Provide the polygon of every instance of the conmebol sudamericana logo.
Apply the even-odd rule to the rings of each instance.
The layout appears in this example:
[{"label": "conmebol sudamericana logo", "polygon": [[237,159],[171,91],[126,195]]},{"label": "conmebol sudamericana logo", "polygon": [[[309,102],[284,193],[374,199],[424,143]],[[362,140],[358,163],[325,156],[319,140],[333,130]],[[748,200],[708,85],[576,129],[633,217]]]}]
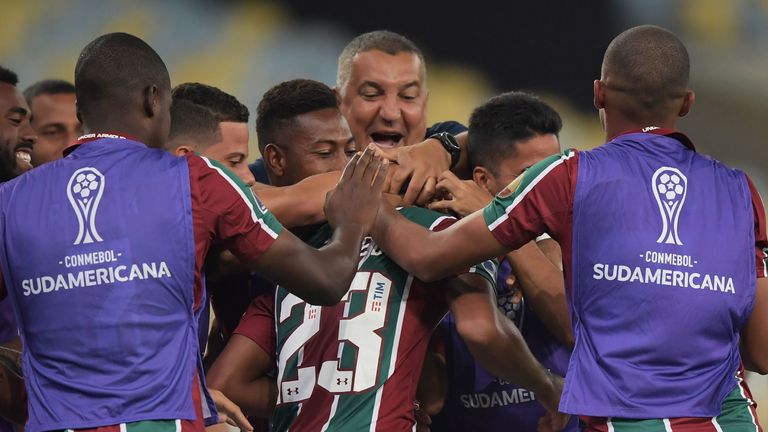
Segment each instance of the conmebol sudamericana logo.
[{"label": "conmebol sudamericana logo", "polygon": [[67,187],[67,195],[77,217],[79,226],[78,234],[74,242],[75,245],[103,241],[96,229],[96,213],[104,190],[105,180],[104,175],[95,168],[91,167],[87,167],[76,170],[70,178]]},{"label": "conmebol sudamericana logo", "polygon": [[682,245],[678,231],[678,223],[681,210],[684,204],[687,192],[687,177],[681,173],[678,169],[670,167],[661,167],[654,172],[652,179],[652,188],[661,214],[662,222],[662,232],[656,243],[660,243]]}]

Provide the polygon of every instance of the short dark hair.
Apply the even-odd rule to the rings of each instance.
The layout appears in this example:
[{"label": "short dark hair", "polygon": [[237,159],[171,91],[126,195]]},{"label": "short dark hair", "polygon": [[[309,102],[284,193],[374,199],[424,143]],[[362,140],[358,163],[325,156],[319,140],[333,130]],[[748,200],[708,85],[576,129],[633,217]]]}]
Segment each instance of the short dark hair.
[{"label": "short dark hair", "polygon": [[75,86],[71,83],[65,80],[55,79],[46,79],[35,83],[26,88],[23,93],[27,103],[31,105],[32,100],[40,95],[57,94],[75,94]]},{"label": "short dark hair", "polygon": [[290,126],[290,122],[296,117],[303,114],[329,108],[338,108],[336,96],[331,88],[324,84],[317,81],[305,79],[298,79],[280,83],[267,91],[263,96],[257,108],[256,127],[259,149],[263,152],[265,145],[275,140],[275,135],[280,129]]},{"label": "short dark hair", "polygon": [[471,167],[482,166],[498,176],[500,164],[506,159],[516,154],[515,143],[543,134],[558,134],[562,127],[562,121],[560,115],[549,105],[533,95],[523,92],[507,92],[492,98],[472,112],[469,123],[469,134],[468,157]]},{"label": "short dark hair", "polygon": [[671,32],[658,26],[642,25],[625,31],[612,40],[605,52],[602,68],[603,75],[611,77],[610,88],[628,94],[637,105],[636,109],[651,112],[657,108],[664,106],[667,102],[685,96],[688,86],[690,69],[689,56],[687,50],[681,41]]},{"label": "short dark hair", "polygon": [[15,87],[18,83],[18,75],[11,70],[5,67],[0,65],[0,81],[11,85]]},{"label": "short dark hair", "polygon": [[410,40],[404,36],[397,33],[385,30],[378,30],[361,34],[352,39],[339,56],[337,68],[337,81],[336,85],[340,88],[344,86],[351,74],[351,64],[354,57],[358,53],[376,50],[381,51],[393,56],[402,52],[413,53],[420,59],[424,71],[426,67],[423,54],[419,48]]},{"label": "short dark hair", "polygon": [[177,85],[172,91],[172,97],[174,101],[184,99],[207,108],[215,114],[220,122],[230,122],[247,123],[249,118],[249,109],[244,105],[235,97],[227,93],[216,87],[196,82],[190,82]]},{"label": "short dark hair", "polygon": [[84,124],[88,124],[88,119],[93,115],[99,115],[105,104],[119,108],[131,104],[136,92],[142,91],[147,87],[153,85],[170,90],[170,79],[166,65],[154,49],[138,37],[125,33],[110,33],[99,37],[87,45],[80,54],[75,69],[75,83],[78,108]]},{"label": "short dark hair", "polygon": [[203,106],[184,99],[177,99],[172,101],[170,112],[171,114],[171,125],[168,142],[173,145],[186,144],[198,151],[201,151],[213,144],[221,140],[220,122],[216,115],[209,109]]}]

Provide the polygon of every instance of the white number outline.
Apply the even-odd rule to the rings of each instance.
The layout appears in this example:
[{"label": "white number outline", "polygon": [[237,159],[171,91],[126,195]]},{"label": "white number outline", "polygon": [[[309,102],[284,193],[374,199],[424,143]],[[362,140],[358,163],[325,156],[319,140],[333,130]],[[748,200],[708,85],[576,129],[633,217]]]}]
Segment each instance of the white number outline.
[{"label": "white number outline", "polygon": [[[320,319],[322,308],[306,304],[296,296],[289,294],[281,301],[279,323],[290,317],[292,309],[297,306],[304,306],[304,320],[286,339],[278,355],[278,404],[303,401],[310,397],[315,386],[318,385],[333,394],[357,393],[367,391],[377,385],[381,371],[381,356],[384,342],[380,332],[387,323],[388,301],[392,291],[392,280],[383,273],[360,271],[355,276],[348,291],[340,302],[344,304],[343,317],[340,321],[338,334],[339,348],[337,358],[323,362],[318,373],[316,365],[300,367],[290,374],[297,377],[293,380],[285,380],[284,372],[288,361],[298,355],[298,366],[302,363],[303,349],[312,337],[319,332]],[[364,309],[353,316],[349,316],[350,298],[352,292],[364,292],[366,297]],[[351,344],[355,350],[355,367],[351,369],[340,369],[339,363],[346,344]]]}]

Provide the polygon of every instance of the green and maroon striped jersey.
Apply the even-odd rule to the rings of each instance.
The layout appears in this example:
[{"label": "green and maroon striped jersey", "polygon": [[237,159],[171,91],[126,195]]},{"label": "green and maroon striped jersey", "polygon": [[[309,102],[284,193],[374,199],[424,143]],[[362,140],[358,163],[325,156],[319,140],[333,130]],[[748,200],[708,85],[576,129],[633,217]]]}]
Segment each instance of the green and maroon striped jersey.
[{"label": "green and maroon striped jersey", "polygon": [[[347,293],[338,305],[327,307],[309,305],[280,287],[276,291],[274,308],[278,372],[278,403],[273,417],[274,431],[410,431],[414,425],[413,408],[416,388],[430,334],[448,310],[443,288],[440,283],[427,284],[415,279],[386,256],[370,238],[363,243],[359,269]],[[400,210],[406,218],[434,230],[443,229],[455,222],[454,218],[422,208],[405,208]],[[493,283],[496,269],[495,263],[487,262],[465,270],[480,274]],[[314,246],[322,246],[330,237],[331,231],[326,225],[309,242]]]}]

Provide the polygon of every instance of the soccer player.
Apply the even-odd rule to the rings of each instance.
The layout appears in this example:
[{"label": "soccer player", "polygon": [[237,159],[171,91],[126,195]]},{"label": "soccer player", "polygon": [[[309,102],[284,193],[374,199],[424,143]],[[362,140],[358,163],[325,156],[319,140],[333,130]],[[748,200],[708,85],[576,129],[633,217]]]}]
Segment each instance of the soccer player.
[{"label": "soccer player", "polygon": [[24,90],[23,94],[32,112],[31,124],[38,137],[37,143],[32,152],[32,165],[36,167],[44,163],[63,157],[63,149],[75,142],[78,137],[82,135],[82,127],[76,113],[75,89],[73,84],[63,80],[49,79],[35,83]]},{"label": "soccer player", "polygon": [[[180,159],[162,150],[169,135],[171,90],[167,68],[156,52],[142,40],[124,33],[111,33],[98,38],[83,48],[74,71],[79,113],[86,133],[63,159],[46,164],[6,184],[0,191],[2,293],[8,292],[17,316],[24,345],[24,371],[29,399],[28,431],[93,428],[203,431],[203,419],[217,416],[200,371],[196,318],[202,299],[202,264],[210,245],[219,241],[260,274],[286,285],[292,292],[315,304],[335,304],[347,290],[338,281],[351,282],[357,267],[360,245],[376,213],[385,169],[368,151],[352,159],[325,211],[336,228],[331,242],[319,250],[308,247],[283,228],[257,200],[247,186],[215,162],[192,154]],[[212,396],[226,402],[218,392]]]},{"label": "soccer player", "polygon": [[[455,314],[459,332],[479,358],[507,379],[521,380],[542,391],[541,400],[552,408],[559,394],[558,379],[544,370],[533,358],[513,325],[499,314],[491,298],[494,263],[467,268],[458,275],[436,284],[425,284],[409,275],[370,242],[361,249],[362,262],[347,294],[339,305],[323,307],[309,305],[279,286],[274,294],[258,298],[249,309],[232,339],[209,373],[210,383],[253,413],[267,414],[270,409],[268,395],[277,393],[277,407],[271,420],[276,431],[293,430],[368,430],[405,431],[414,428],[413,404],[418,376],[430,333],[449,307]],[[325,108],[289,118],[278,118],[275,114],[289,112],[321,83],[297,86],[295,81],[281,84],[267,92],[261,104],[257,121],[266,133],[275,155],[267,148],[265,159],[271,180],[277,183],[296,181],[318,171],[318,150],[326,154],[325,169],[338,169],[344,162],[344,149],[352,140],[352,135],[337,110]],[[402,208],[401,213],[425,227],[438,231],[454,222],[453,218],[421,208]],[[323,226],[307,236],[309,243],[318,246],[328,241],[328,226]],[[278,364],[276,389],[263,381],[274,363]],[[270,116],[262,119],[266,103],[271,109]]]},{"label": "soccer player", "polygon": [[[474,110],[470,118],[468,155],[473,171],[473,180],[461,181],[449,171],[444,173],[437,185],[438,194],[447,192],[451,198],[431,203],[430,207],[449,210],[463,217],[482,208],[492,201],[494,195],[538,161],[560,152],[558,136],[562,124],[559,114],[546,103],[531,95],[520,92],[511,92],[494,97]],[[428,411],[432,403],[442,412],[432,419],[431,431],[496,431],[501,430],[534,431],[545,410],[532,392],[494,376],[477,363],[459,336],[454,318],[449,314],[441,323],[433,338],[435,345],[442,348],[442,357],[437,352],[432,372],[425,367],[425,374],[434,373],[447,384],[432,387],[436,389],[447,388],[446,394],[436,394],[437,401],[419,398]],[[519,328],[534,356],[555,374],[565,375],[573,341],[565,298],[559,245],[550,238],[543,238],[507,255],[498,272],[496,293],[497,305]],[[574,416],[567,427],[569,431],[577,430],[577,420]]]},{"label": "soccer player", "polygon": [[[204,148],[205,156],[219,161],[248,185],[252,185],[255,181],[248,167],[248,159],[249,155],[248,146],[249,134],[248,130],[249,110],[235,97],[215,87],[200,83],[184,83],[175,87],[172,91],[172,102],[184,100],[206,107],[213,112],[220,122],[221,138],[216,144]],[[202,150],[188,142],[186,146],[176,147],[177,154],[188,150],[198,151]]]},{"label": "soccer player", "polygon": [[421,279],[432,280],[445,276],[466,264],[515,249],[546,231],[562,246],[565,278],[575,342],[560,407],[562,411],[579,415],[592,430],[674,430],[687,427],[697,430],[757,430],[754,406],[744,385],[740,363],[766,374],[768,368],[768,283],[765,259],[767,244],[763,203],[746,175],[696,152],[690,140],[675,129],[678,118],[690,112],[695,94],[688,88],[689,60],[686,48],[674,34],[656,26],[639,26],[618,35],[606,49],[600,79],[594,82],[594,100],[606,132],[607,144],[588,152],[567,151],[533,166],[504,189],[490,205],[440,233],[429,232],[382,207],[373,234],[381,248]]},{"label": "soccer player", "polygon": [[[6,182],[24,173],[32,168],[30,161],[32,152],[36,143],[30,124],[30,110],[20,91],[17,89],[18,77],[15,72],[0,66],[0,112],[2,116],[0,123],[0,181]],[[9,300],[5,299],[0,302],[0,382],[3,386],[3,394],[0,398],[0,431],[14,431],[12,423],[23,423],[26,416],[26,408],[24,404],[23,386],[20,374],[20,353],[22,346],[18,331],[15,317]]]}]

